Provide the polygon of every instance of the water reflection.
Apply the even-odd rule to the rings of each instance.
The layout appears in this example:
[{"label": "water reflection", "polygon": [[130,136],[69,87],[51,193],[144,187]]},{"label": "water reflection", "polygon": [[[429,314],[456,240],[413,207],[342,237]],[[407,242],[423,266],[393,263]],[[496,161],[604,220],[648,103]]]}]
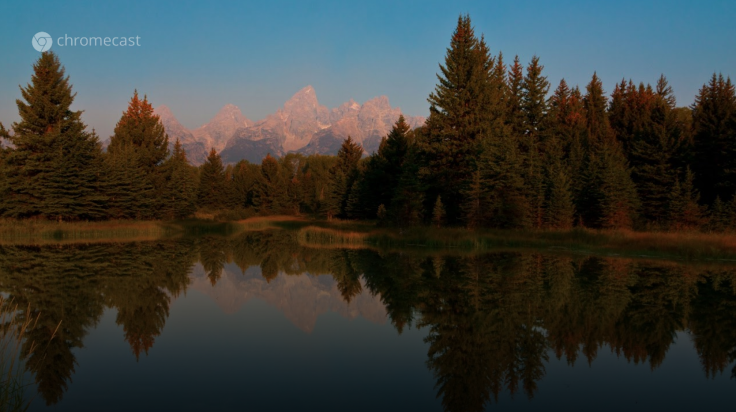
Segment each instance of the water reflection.
[{"label": "water reflection", "polygon": [[[18,306],[33,308],[18,319],[40,316],[34,328],[26,332],[25,354],[29,353],[32,341],[39,350],[30,353],[27,366],[37,382],[38,391],[48,405],[59,402],[72,379],[76,363],[73,351],[83,346],[86,333],[96,326],[105,308],[113,308],[134,357],[146,356],[164,330],[172,301],[198,280],[194,268],[200,268],[212,288],[224,281],[228,266],[236,265],[244,281],[228,289],[249,291],[268,301],[295,301],[281,309],[306,332],[310,331],[318,314],[338,308],[325,298],[333,287],[319,282],[322,274],[334,279],[334,288],[345,304],[361,305],[360,314],[380,321],[382,310],[361,299],[369,294],[379,299],[398,334],[409,326],[426,329],[427,365],[436,379],[436,391],[447,411],[478,411],[486,409],[504,391],[533,398],[551,355],[575,365],[579,360],[590,364],[605,345],[632,363],[647,363],[653,370],[662,364],[679,330],[691,334],[706,377],[722,374],[736,361],[736,272],[733,267],[525,252],[503,252],[479,254],[438,253],[308,247],[300,244],[296,231],[262,230],[231,237],[212,236],[140,243],[0,247],[0,291],[9,295]],[[297,293],[281,296],[286,281],[274,281],[280,274],[306,280]],[[319,307],[300,318],[299,301]],[[736,378],[736,366],[729,373]]]}]

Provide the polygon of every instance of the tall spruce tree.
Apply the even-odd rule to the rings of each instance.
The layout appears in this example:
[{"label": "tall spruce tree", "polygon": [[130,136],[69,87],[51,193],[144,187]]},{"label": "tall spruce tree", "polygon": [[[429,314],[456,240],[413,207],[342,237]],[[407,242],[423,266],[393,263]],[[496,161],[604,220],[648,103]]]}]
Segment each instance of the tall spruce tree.
[{"label": "tall spruce tree", "polygon": [[155,216],[160,217],[159,213],[165,209],[163,204],[164,200],[162,196],[165,191],[167,177],[162,165],[169,155],[169,147],[168,137],[158,115],[155,114],[152,106],[146,96],[141,100],[136,89],[125,111],[116,125],[114,132],[107,149],[107,153],[113,157],[119,157],[125,153],[134,155],[136,160],[134,165],[142,169],[144,177],[154,189],[153,201]]},{"label": "tall spruce tree", "polygon": [[358,165],[363,153],[363,148],[349,136],[343,142],[338,152],[336,162],[330,170],[330,186],[323,207],[322,213],[329,218],[336,217],[347,217],[346,213],[349,200],[358,176]]},{"label": "tall spruce tree", "polygon": [[637,187],[638,194],[641,201],[641,215],[650,222],[660,222],[663,226],[667,217],[666,212],[669,195],[678,173],[677,157],[682,141],[682,131],[674,113],[675,103],[672,91],[665,78],[661,75],[655,91],[648,87],[630,91],[626,98],[635,101],[627,105],[634,107],[632,116],[638,119],[632,129],[632,134],[629,138],[629,158],[632,169],[632,178]]},{"label": "tall spruce tree", "polygon": [[549,228],[560,229],[569,229],[574,224],[575,211],[573,193],[570,180],[569,173],[568,159],[564,155],[564,148],[562,139],[558,136],[553,134],[546,139],[545,168],[544,185],[545,189],[544,206],[544,226]]},{"label": "tall spruce tree", "polygon": [[106,198],[100,178],[103,170],[100,144],[94,132],[88,132],[81,118],[82,111],[72,111],[71,106],[75,96],[68,78],[56,55],[51,52],[44,52],[35,64],[31,83],[21,89],[22,100],[16,100],[21,121],[13,124],[13,135],[8,137],[14,147],[5,154],[5,170],[6,174],[0,195],[0,210],[4,216],[17,218],[32,217],[43,217],[60,220],[99,219],[106,217],[105,207]]},{"label": "tall spruce tree", "polygon": [[670,228],[676,230],[691,230],[700,228],[705,223],[704,216],[704,207],[698,204],[699,195],[694,185],[694,177],[691,170],[687,167],[685,178],[681,184],[678,176],[676,179],[670,195],[669,204],[669,218]]},{"label": "tall spruce tree", "polygon": [[701,88],[692,107],[693,135],[693,147],[694,151],[693,170],[696,179],[695,183],[701,194],[705,204],[712,204],[716,197],[723,199],[730,199],[736,191],[736,90],[730,79],[714,73],[709,82]]},{"label": "tall spruce tree", "polygon": [[164,192],[162,196],[162,204],[163,208],[162,215],[167,218],[180,219],[186,218],[192,215],[196,210],[198,190],[198,180],[196,169],[189,164],[185,153],[178,138],[175,143],[171,157],[165,161],[163,166],[165,171],[166,179],[166,183]]},{"label": "tall spruce tree", "polygon": [[491,101],[486,95],[490,93],[489,76],[493,68],[493,64],[484,41],[479,41],[475,35],[469,16],[460,16],[452,38],[451,43],[446,53],[444,65],[440,65],[440,72],[435,90],[428,98],[430,105],[430,115],[427,121],[426,139],[422,140],[425,160],[428,167],[432,194],[431,199],[439,195],[445,200],[448,222],[457,223],[461,217],[462,194],[469,182],[469,178],[475,169],[483,134],[488,126],[488,119],[494,114],[489,105]]},{"label": "tall spruce tree", "polygon": [[233,171],[234,203],[239,207],[247,208],[254,205],[254,197],[257,184],[261,176],[261,169],[260,165],[251,163],[246,160],[240,160],[234,167]]},{"label": "tall spruce tree", "polygon": [[426,188],[421,170],[418,149],[416,146],[410,146],[405,159],[402,165],[401,173],[391,202],[391,207],[388,211],[391,218],[395,224],[399,226],[414,225],[421,223],[425,217],[425,207],[424,203],[426,196]]},{"label": "tall spruce tree", "polygon": [[106,170],[106,193],[108,197],[108,213],[110,218],[119,219],[149,219],[155,216],[155,206],[152,201],[154,189],[144,170],[139,164],[138,153],[132,145],[119,147],[114,153],[106,153],[104,159]]},{"label": "tall spruce tree", "polygon": [[[521,228],[530,226],[528,207],[527,192],[522,175],[523,165],[517,142],[508,132],[495,139],[486,141],[479,162],[479,183],[483,187],[480,208],[483,215],[482,222],[491,226],[505,228]],[[483,204],[485,199],[487,205]]]},{"label": "tall spruce tree", "polygon": [[361,202],[371,214],[376,213],[378,206],[383,204],[386,209],[390,208],[390,203],[396,189],[406,155],[413,138],[411,129],[402,114],[389,132],[381,141],[378,151],[368,158],[360,185],[363,187]]},{"label": "tall spruce tree", "polygon": [[200,179],[197,199],[199,207],[204,207],[212,209],[220,209],[226,204],[227,198],[225,174],[225,170],[220,156],[214,148],[212,148],[205,163],[200,168]]},{"label": "tall spruce tree", "polygon": [[[582,95],[577,87],[570,89],[563,78],[549,101],[549,112],[545,133],[547,140],[554,140],[560,142],[547,145],[554,148],[558,144],[562,154],[552,153],[548,150],[548,155],[559,155],[566,160],[566,166],[567,174],[570,180],[570,188],[575,205],[580,205],[584,199],[585,167],[587,163],[588,151],[586,127],[586,119]],[[579,209],[576,208],[576,221],[580,218]],[[548,178],[554,175],[554,173],[548,173]]]},{"label": "tall spruce tree", "polygon": [[545,194],[542,159],[542,138],[548,110],[546,97],[549,90],[549,83],[546,77],[542,75],[543,66],[539,62],[539,58],[534,56],[528,66],[521,85],[521,112],[523,119],[523,135],[520,136],[522,151],[524,158],[524,177],[528,193],[527,197],[530,203],[530,221],[533,226],[539,228],[544,224],[544,206]]},{"label": "tall spruce tree", "polygon": [[261,178],[257,180],[255,187],[254,204],[258,210],[262,215],[281,213],[286,209],[288,201],[287,184],[286,180],[281,172],[279,162],[269,154],[263,160],[261,164]]},{"label": "tall spruce tree", "polygon": [[635,187],[631,179],[629,167],[621,146],[610,127],[606,110],[606,100],[600,79],[594,74],[584,98],[587,132],[586,139],[590,148],[585,175],[584,197],[581,201],[581,212],[586,225],[605,228],[628,228],[632,226],[639,203]]},{"label": "tall spruce tree", "polygon": [[524,95],[523,87],[524,79],[524,70],[518,56],[515,56],[513,64],[509,67],[508,76],[508,93],[506,102],[507,106],[507,111],[505,119],[510,127],[510,131],[519,139],[525,134],[525,122],[523,109],[522,107]]},{"label": "tall spruce tree", "polygon": [[116,125],[107,150],[110,153],[114,154],[119,150],[129,146],[134,147],[140,164],[148,173],[154,173],[156,167],[162,165],[169,155],[168,137],[158,115],[154,111],[146,96],[141,100],[136,90],[121,118]]}]

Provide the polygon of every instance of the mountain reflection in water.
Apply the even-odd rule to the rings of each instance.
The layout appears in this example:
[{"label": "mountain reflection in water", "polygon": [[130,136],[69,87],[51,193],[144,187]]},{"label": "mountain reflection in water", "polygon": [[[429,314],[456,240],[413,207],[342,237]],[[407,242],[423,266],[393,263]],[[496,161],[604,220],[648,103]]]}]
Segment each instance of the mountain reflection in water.
[{"label": "mountain reflection in water", "polygon": [[736,376],[736,267],[518,251],[474,254],[446,251],[424,252],[306,247],[300,244],[294,231],[262,230],[231,237],[212,236],[137,243],[0,247],[0,290],[21,308],[31,307],[15,320],[40,317],[34,328],[26,332],[23,353],[30,355],[25,365],[36,381],[38,392],[47,405],[59,404],[72,381],[77,363],[74,351],[83,347],[86,334],[95,328],[107,307],[112,309],[135,358],[145,356],[164,332],[172,303],[189,289],[198,290],[215,300],[225,313],[234,313],[250,299],[257,298],[280,310],[300,330],[311,333],[321,313],[334,312],[351,319],[359,316],[379,325],[388,319],[399,334],[408,327],[417,327],[426,332],[426,363],[436,382],[435,391],[446,411],[479,411],[489,407],[504,392],[534,397],[551,355],[570,364],[591,363],[605,345],[632,363],[646,363],[654,370],[662,364],[679,331],[690,335],[707,378],[725,373]]}]

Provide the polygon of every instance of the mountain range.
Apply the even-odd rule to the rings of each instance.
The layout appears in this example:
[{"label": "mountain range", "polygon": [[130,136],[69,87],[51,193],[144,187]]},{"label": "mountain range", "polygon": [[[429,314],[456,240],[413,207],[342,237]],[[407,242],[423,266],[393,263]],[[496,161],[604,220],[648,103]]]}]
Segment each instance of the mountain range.
[{"label": "mountain range", "polygon": [[[386,96],[377,97],[360,104],[351,99],[339,106],[331,109],[319,104],[314,88],[308,85],[295,94],[278,111],[255,123],[242,114],[239,108],[231,104],[224,106],[209,122],[194,130],[190,130],[183,126],[167,106],[161,105],[154,111],[159,115],[168,135],[171,144],[179,139],[191,163],[197,165],[204,163],[210,149],[214,148],[221,156],[224,163],[235,163],[243,159],[259,164],[267,154],[278,156],[291,152],[307,154],[336,154],[343,140],[349,136],[362,145],[367,155],[377,150],[382,137],[386,135],[401,114],[401,109],[391,107]],[[425,120],[423,116],[404,116],[412,128],[421,126]]]}]

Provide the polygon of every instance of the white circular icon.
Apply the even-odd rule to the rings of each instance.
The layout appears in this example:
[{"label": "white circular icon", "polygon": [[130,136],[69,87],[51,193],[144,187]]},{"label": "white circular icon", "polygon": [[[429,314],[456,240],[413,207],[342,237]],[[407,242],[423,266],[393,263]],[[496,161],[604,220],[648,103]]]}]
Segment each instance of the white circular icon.
[{"label": "white circular icon", "polygon": [[47,51],[51,48],[53,41],[51,37],[48,33],[44,32],[39,32],[32,38],[32,45],[36,51],[43,52]]}]

